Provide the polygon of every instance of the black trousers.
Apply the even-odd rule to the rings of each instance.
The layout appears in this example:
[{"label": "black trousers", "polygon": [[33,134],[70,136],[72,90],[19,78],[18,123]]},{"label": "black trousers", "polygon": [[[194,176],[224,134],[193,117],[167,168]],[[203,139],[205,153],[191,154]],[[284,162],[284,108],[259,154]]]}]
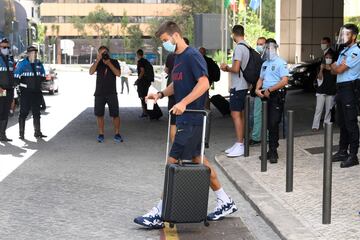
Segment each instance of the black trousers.
[{"label": "black trousers", "polygon": [[359,130],[357,118],[358,111],[357,108],[357,98],[355,93],[355,89],[352,82],[340,84],[339,83],[336,98],[336,105],[338,112],[338,122],[340,129],[340,138],[339,145],[341,150],[347,150],[350,145],[350,154],[355,156],[358,152],[359,142]]},{"label": "black trousers", "polygon": [[286,93],[277,91],[271,93],[269,99],[265,99],[268,103],[267,107],[268,107],[268,123],[269,145],[269,149],[270,151],[274,151],[278,148],[279,144],[278,142],[279,140],[279,125],[281,121],[283,112],[284,110],[285,94]]},{"label": "black trousers", "polygon": [[9,113],[11,106],[12,100],[13,102],[14,93],[14,89],[12,88],[8,89],[4,89],[6,90],[6,96],[2,97],[0,97],[0,121],[4,120],[8,120]]},{"label": "black trousers", "polygon": [[33,116],[34,119],[40,119],[40,107],[42,100],[42,93],[40,92],[30,92],[25,90],[21,90],[20,101],[20,113],[19,118],[22,119],[26,119],[31,109]]}]

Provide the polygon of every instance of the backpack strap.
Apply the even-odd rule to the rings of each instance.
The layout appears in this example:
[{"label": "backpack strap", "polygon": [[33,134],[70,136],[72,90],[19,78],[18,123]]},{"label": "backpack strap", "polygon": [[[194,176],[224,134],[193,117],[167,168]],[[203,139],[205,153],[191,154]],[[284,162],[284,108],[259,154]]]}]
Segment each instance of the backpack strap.
[{"label": "backpack strap", "polygon": [[[249,51],[249,59],[250,57],[251,50],[252,48],[247,45],[243,43],[239,43],[236,45],[242,45],[246,47]],[[240,71],[243,73],[244,70],[242,68],[240,63]]]}]

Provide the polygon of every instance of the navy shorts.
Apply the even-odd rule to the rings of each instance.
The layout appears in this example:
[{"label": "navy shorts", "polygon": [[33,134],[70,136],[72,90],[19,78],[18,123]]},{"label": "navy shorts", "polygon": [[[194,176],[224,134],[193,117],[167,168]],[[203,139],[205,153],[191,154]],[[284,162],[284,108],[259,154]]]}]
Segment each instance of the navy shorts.
[{"label": "navy shorts", "polygon": [[202,129],[203,127],[199,125],[195,125],[183,123],[181,124],[177,124],[177,130],[174,141],[169,156],[178,160],[191,160],[195,157],[201,156],[201,147]]},{"label": "navy shorts", "polygon": [[116,94],[111,94],[113,95],[101,96],[95,96],[95,103],[94,114],[99,117],[100,117],[104,116],[105,110],[105,106],[107,103],[109,110],[109,115],[112,117],[118,117],[119,115],[119,106],[118,99]]},{"label": "navy shorts", "polygon": [[246,95],[248,90],[240,90],[236,91],[235,89],[231,89],[230,92],[230,110],[233,111],[242,112],[245,108],[245,103]]}]

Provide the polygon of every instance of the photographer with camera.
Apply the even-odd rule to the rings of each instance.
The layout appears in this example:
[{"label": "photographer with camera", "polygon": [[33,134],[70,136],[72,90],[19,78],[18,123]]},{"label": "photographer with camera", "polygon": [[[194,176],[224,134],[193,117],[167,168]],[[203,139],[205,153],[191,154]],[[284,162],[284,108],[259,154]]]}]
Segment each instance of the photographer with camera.
[{"label": "photographer with camera", "polygon": [[96,89],[94,94],[95,98],[95,102],[94,113],[97,118],[98,132],[97,142],[104,142],[104,119],[105,105],[107,104],[109,108],[109,115],[113,118],[113,122],[115,134],[114,137],[114,141],[118,143],[123,142],[123,140],[120,134],[120,128],[119,107],[116,89],[116,76],[120,77],[121,73],[120,66],[117,60],[111,59],[109,53],[109,49],[105,46],[100,46],[95,63],[91,66],[89,71],[90,75],[97,73],[96,84]]}]

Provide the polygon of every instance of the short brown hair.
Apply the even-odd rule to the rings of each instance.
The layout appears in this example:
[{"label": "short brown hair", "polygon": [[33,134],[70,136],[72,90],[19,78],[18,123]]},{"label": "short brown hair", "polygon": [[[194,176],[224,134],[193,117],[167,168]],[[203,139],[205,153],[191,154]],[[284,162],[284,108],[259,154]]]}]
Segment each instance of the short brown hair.
[{"label": "short brown hair", "polygon": [[162,34],[166,33],[170,35],[174,34],[176,32],[182,35],[181,31],[179,27],[175,22],[171,21],[168,21],[162,24],[161,25],[155,34],[155,35],[158,39]]}]

